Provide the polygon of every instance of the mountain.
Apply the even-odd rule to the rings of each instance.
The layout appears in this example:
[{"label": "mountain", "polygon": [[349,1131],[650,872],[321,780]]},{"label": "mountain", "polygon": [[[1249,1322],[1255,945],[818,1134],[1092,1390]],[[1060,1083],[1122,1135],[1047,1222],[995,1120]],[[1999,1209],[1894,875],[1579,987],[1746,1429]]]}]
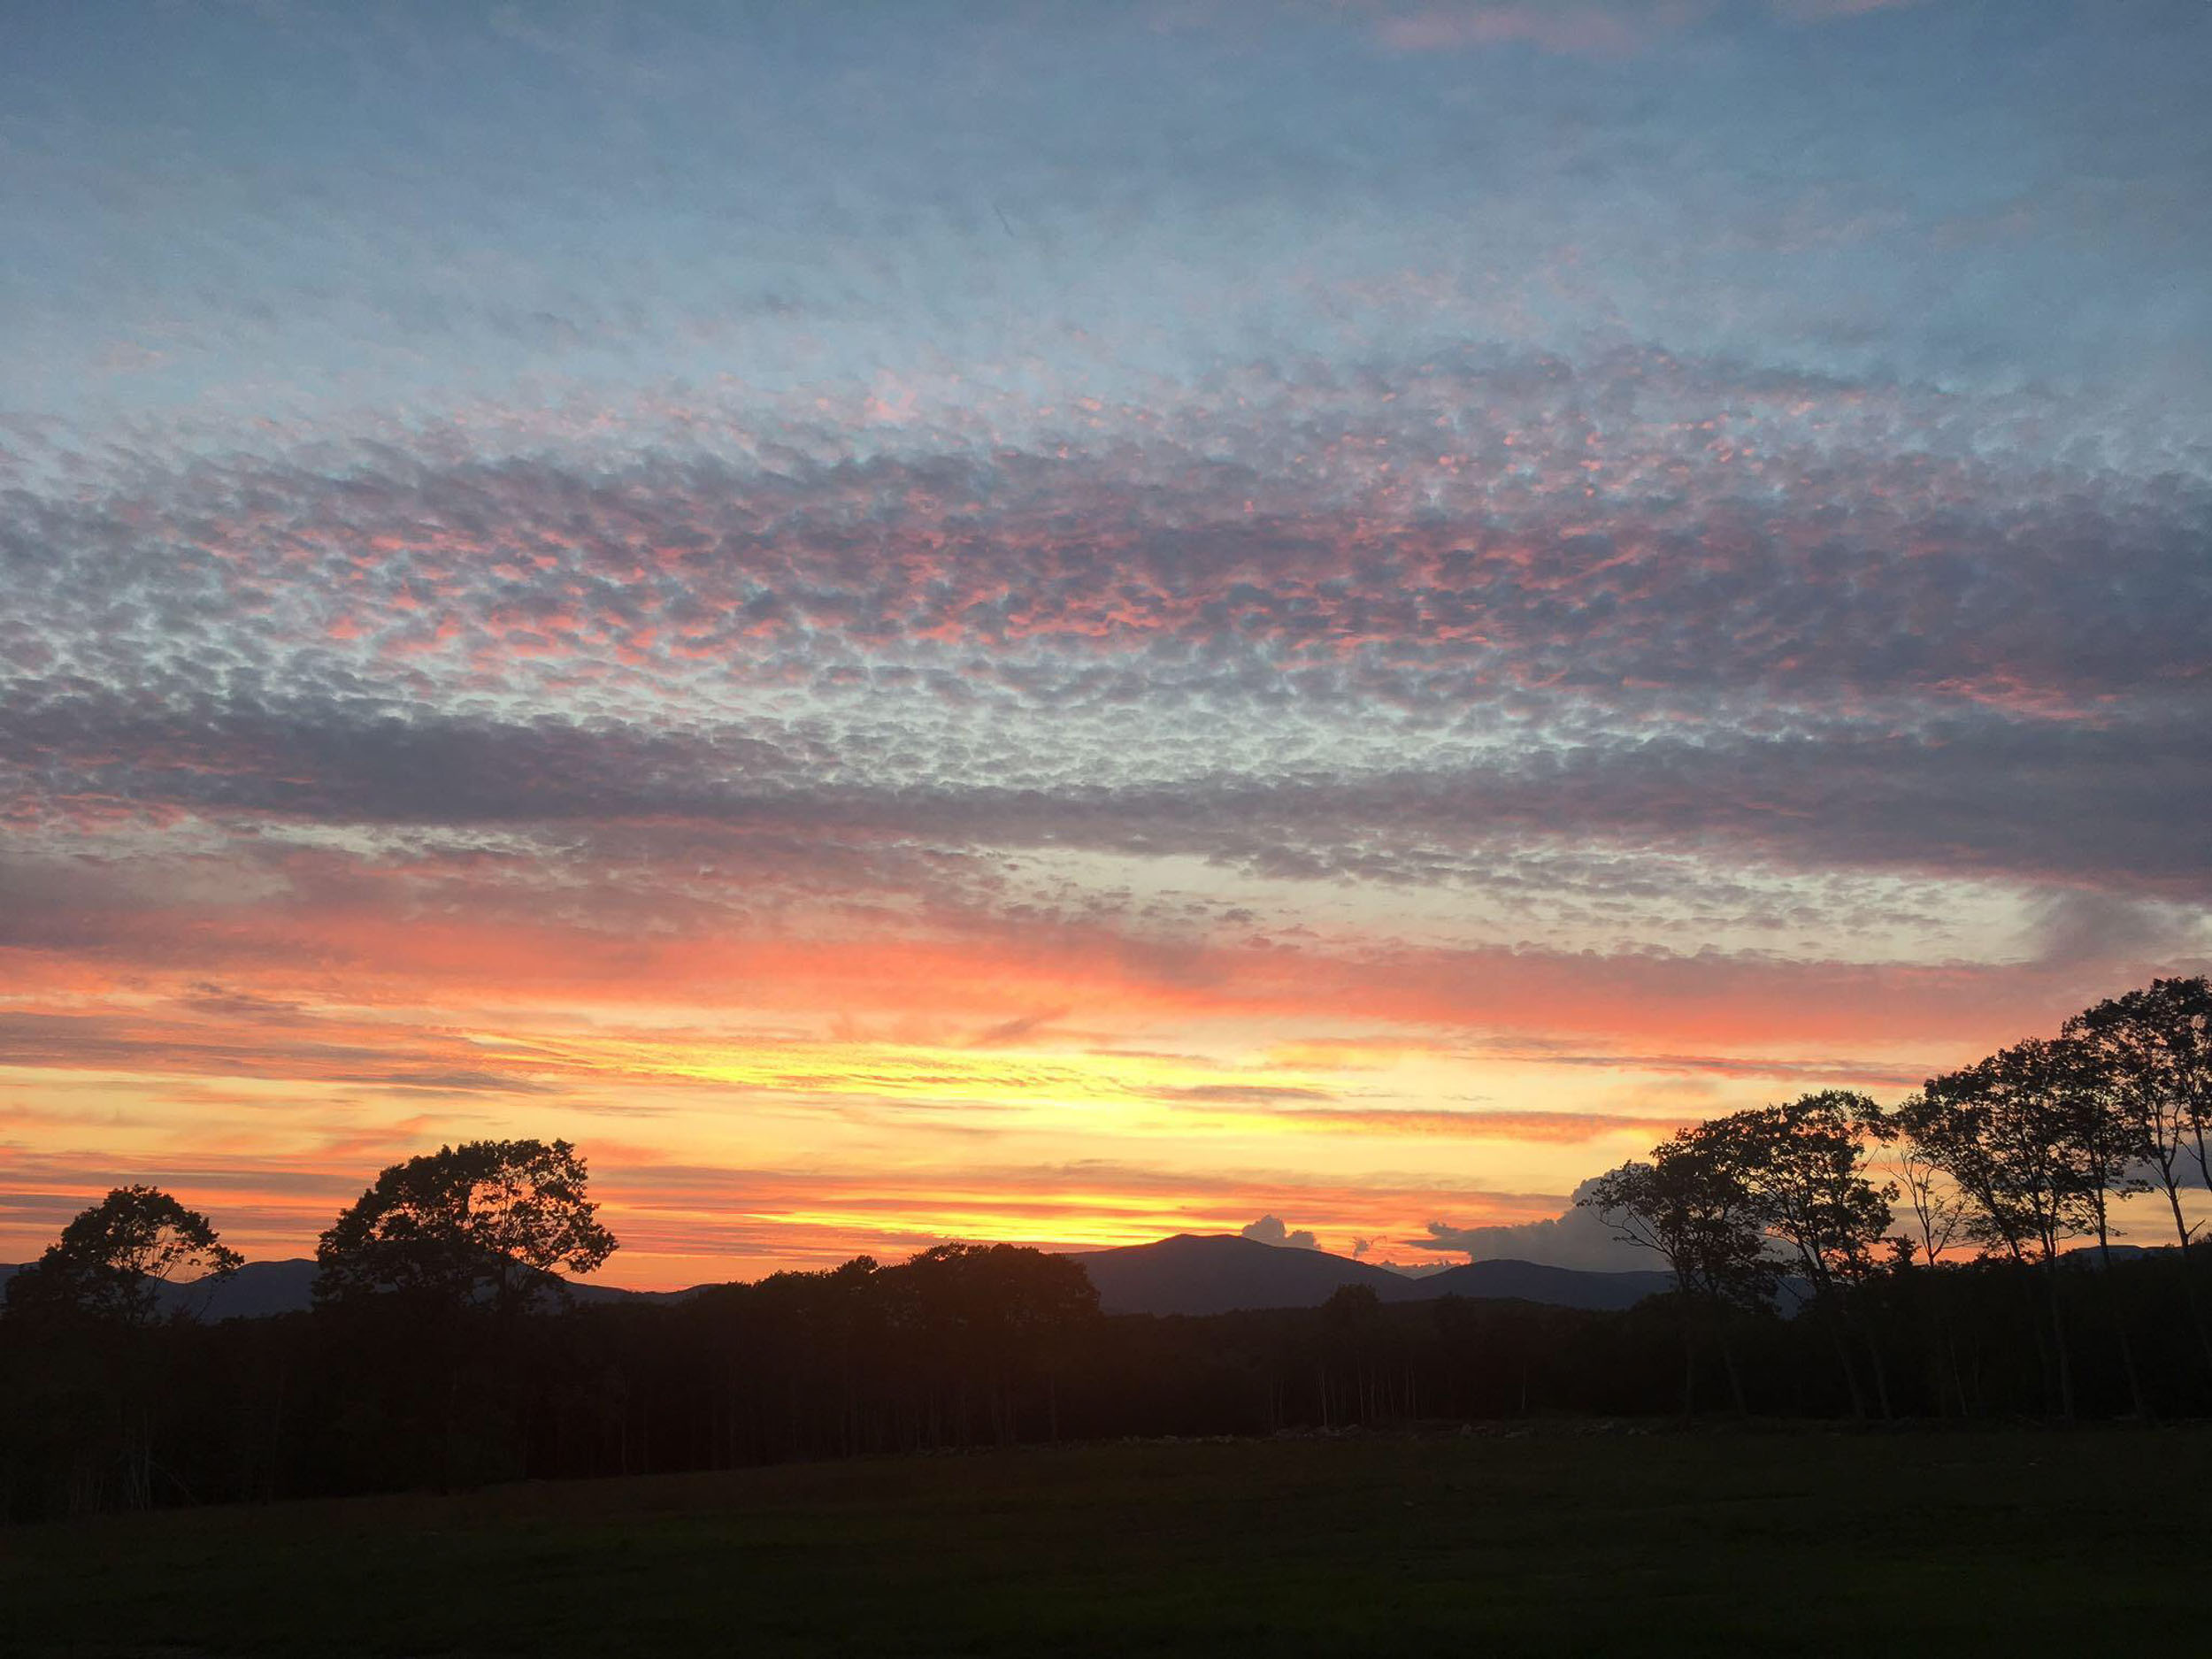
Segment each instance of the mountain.
[{"label": "mountain", "polygon": [[[209,1284],[200,1281],[162,1285],[157,1293],[159,1308],[165,1314],[183,1311],[209,1322],[237,1317],[257,1317],[303,1310],[310,1306],[316,1263],[310,1258],[246,1263],[227,1280]],[[14,1265],[0,1265],[0,1288],[19,1268]]]},{"label": "mountain", "polygon": [[1315,1250],[1274,1246],[1238,1236],[1179,1234],[1154,1243],[1070,1254],[1089,1274],[1107,1313],[1207,1314],[1248,1309],[1318,1306],[1343,1284],[1368,1285],[1386,1302],[1420,1300],[1430,1280],[1409,1279],[1383,1268]]},{"label": "mountain", "polygon": [[[1671,1288],[1671,1276],[1663,1271],[1594,1272],[1513,1261],[1486,1261],[1455,1266],[1418,1277],[1317,1250],[1269,1245],[1239,1236],[1181,1234],[1148,1244],[1070,1254],[1089,1274],[1107,1313],[1202,1315],[1238,1310],[1319,1306],[1341,1285],[1363,1285],[1386,1302],[1425,1301],[1446,1295],[1509,1299],[1588,1310],[1620,1309]],[[164,1311],[188,1310],[204,1321],[273,1315],[308,1309],[317,1265],[309,1258],[245,1263],[229,1280],[207,1287],[191,1284],[162,1286],[160,1296]],[[570,1289],[580,1302],[666,1302],[689,1296],[696,1289],[657,1294],[572,1280]],[[0,1285],[16,1269],[0,1265]]]},{"label": "mountain", "polygon": [[1588,1310],[1625,1309],[1650,1295],[1669,1293],[1674,1288],[1674,1275],[1665,1271],[1597,1271],[1571,1269],[1502,1258],[1461,1264],[1417,1281],[1424,1296],[1458,1295],[1471,1298],[1504,1298]]},{"label": "mountain", "polygon": [[1206,1314],[1246,1310],[1318,1306],[1343,1284],[1368,1285],[1386,1302],[1425,1301],[1447,1295],[1513,1299],[1582,1309],[1619,1309],[1672,1287],[1672,1276],[1663,1271],[1591,1272],[1509,1260],[1469,1263],[1417,1278],[1325,1252],[1268,1245],[1238,1236],[1183,1234],[1149,1244],[1071,1255],[1089,1273],[1108,1313]]},{"label": "mountain", "polygon": [[[318,1264],[311,1258],[247,1263],[227,1279],[209,1284],[203,1280],[161,1286],[157,1293],[162,1313],[186,1312],[204,1322],[270,1316],[309,1310]],[[698,1287],[670,1292],[641,1292],[571,1279],[569,1289],[578,1302],[588,1303],[634,1301],[667,1302],[690,1296]],[[17,1267],[0,1263],[0,1293]]]},{"label": "mountain", "polygon": [[303,1310],[311,1305],[311,1293],[318,1265],[311,1258],[247,1263],[227,1279],[204,1289],[193,1284],[165,1286],[159,1294],[165,1312],[183,1308],[208,1323],[235,1317],[257,1317]]}]

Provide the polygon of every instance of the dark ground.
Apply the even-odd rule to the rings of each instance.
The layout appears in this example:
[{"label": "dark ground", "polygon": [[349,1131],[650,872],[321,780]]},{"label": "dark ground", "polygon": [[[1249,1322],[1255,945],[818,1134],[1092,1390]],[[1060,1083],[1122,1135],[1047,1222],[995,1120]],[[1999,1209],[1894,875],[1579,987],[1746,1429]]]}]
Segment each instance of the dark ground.
[{"label": "dark ground", "polygon": [[2208,1628],[2202,1563],[2212,1428],[1845,1433],[1812,1429],[1598,1433],[1564,1424],[1516,1434],[1090,1447],[796,1466],[717,1475],[514,1486],[477,1493],[211,1509],[0,1531],[0,1652],[30,1655],[360,1654],[2008,1654],[2199,1651]]}]

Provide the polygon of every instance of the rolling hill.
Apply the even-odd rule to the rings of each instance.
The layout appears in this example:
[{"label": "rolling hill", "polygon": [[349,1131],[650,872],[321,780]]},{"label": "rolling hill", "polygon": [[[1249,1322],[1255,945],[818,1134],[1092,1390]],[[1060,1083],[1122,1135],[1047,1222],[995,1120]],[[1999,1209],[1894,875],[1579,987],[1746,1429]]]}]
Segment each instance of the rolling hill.
[{"label": "rolling hill", "polygon": [[[1590,1310],[1620,1309],[1671,1287],[1671,1276],[1663,1271],[1593,1272],[1503,1259],[1467,1263],[1418,1278],[1326,1252],[1270,1245],[1238,1236],[1181,1234],[1143,1245],[1070,1254],[1090,1275],[1107,1313],[1202,1315],[1238,1310],[1318,1306],[1343,1284],[1365,1285],[1386,1302],[1424,1301],[1447,1295],[1511,1299]],[[189,1284],[163,1286],[160,1299],[165,1311],[182,1310],[205,1320],[266,1317],[309,1308],[316,1263],[307,1258],[246,1263],[228,1282],[205,1288]],[[579,1302],[675,1299],[692,1292],[639,1292],[586,1282],[570,1285]],[[15,1269],[0,1265],[0,1284]]]},{"label": "rolling hill", "polygon": [[1205,1314],[1244,1310],[1318,1306],[1343,1284],[1366,1285],[1386,1302],[1420,1301],[1454,1294],[1473,1298],[1509,1298],[1583,1309],[1619,1309],[1672,1287],[1672,1275],[1663,1271],[1594,1272],[1506,1260],[1471,1263],[1419,1278],[1321,1251],[1270,1245],[1238,1236],[1182,1234],[1148,1244],[1074,1254],[1100,1291],[1102,1308],[1109,1313]]}]

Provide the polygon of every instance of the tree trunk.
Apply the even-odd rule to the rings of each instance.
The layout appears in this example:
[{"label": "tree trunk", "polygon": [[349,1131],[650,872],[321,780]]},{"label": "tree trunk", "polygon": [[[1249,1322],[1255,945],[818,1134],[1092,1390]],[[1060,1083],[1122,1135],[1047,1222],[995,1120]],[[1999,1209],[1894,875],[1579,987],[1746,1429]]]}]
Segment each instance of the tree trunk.
[{"label": "tree trunk", "polygon": [[1748,1409],[1739,1371],[1731,1344],[1723,1331],[1718,1337],[1719,1346],[1735,1411],[1737,1417],[1748,1417]]},{"label": "tree trunk", "polygon": [[1686,1310],[1683,1330],[1684,1342],[1684,1367],[1682,1404],[1682,1416],[1686,1423],[1694,1417],[1695,1379],[1696,1336],[1693,1317]]},{"label": "tree trunk", "polygon": [[2056,1253],[2054,1249],[2045,1256],[2044,1271],[2049,1295],[2051,1329],[2055,1346],[2061,1415],[2063,1420],[2072,1423],[2077,1416],[2072,1371],[2063,1317],[2063,1298],[2059,1279]]},{"label": "tree trunk", "polygon": [[2212,1371],[2212,1326],[2208,1326],[2200,1297],[2198,1293],[2191,1255],[2190,1230],[2185,1222],[2179,1201],[2177,1185],[2170,1184],[2165,1187],[2177,1231],[2179,1250],[2179,1266],[2185,1299],[2198,1342],[2208,1371]]},{"label": "tree trunk", "polygon": [[1853,1419],[1863,1423],[1866,1417],[1865,1403],[1855,1368],[1850,1360],[1841,1312],[1828,1294],[1822,1294],[1822,1321],[1827,1325],[1838,1363],[1845,1381]]},{"label": "tree trunk", "polygon": [[2112,1319],[2114,1330],[2130,1392],[2134,1416],[2139,1422],[2149,1423],[2151,1415],[2136,1363],[2114,1275],[2107,1230],[2101,1217],[2098,1235],[2106,1308]]}]

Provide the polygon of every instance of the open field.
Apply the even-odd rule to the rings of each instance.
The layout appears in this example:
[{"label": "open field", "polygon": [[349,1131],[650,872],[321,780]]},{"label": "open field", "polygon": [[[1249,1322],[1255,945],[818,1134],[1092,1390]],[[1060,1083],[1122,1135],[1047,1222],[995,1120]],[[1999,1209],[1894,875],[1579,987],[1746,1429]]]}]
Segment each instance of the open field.
[{"label": "open field", "polygon": [[1806,1431],[1581,1434],[1564,1425],[1515,1436],[1102,1446],[849,1463],[127,1517],[0,1532],[0,1647],[32,1655],[666,1653],[1348,1654],[1435,1646],[1463,1653],[2069,1653],[2188,1650],[2203,1634],[2201,1506],[2212,1470],[2212,1430],[1847,1434]]}]

